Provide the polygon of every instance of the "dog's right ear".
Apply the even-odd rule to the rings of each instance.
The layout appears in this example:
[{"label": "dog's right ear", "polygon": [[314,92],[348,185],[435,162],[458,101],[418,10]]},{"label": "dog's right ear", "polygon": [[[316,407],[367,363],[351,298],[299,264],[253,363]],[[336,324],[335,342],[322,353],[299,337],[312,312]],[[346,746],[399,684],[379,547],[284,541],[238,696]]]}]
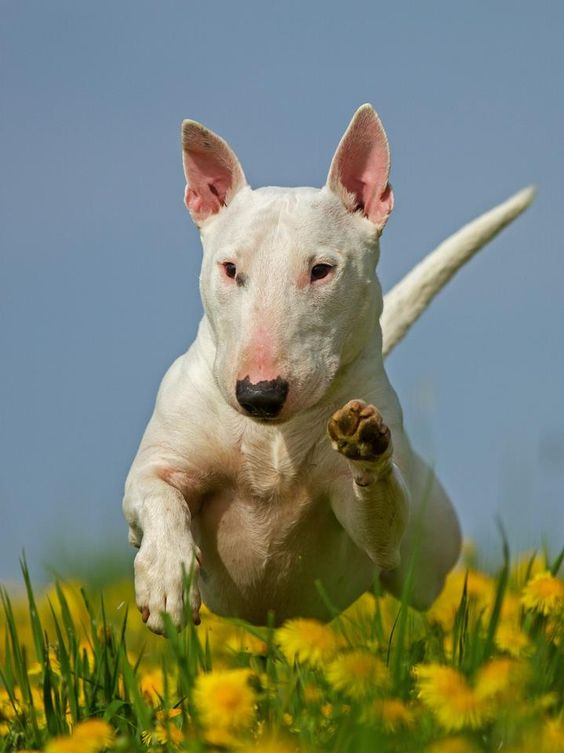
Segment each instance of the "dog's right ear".
[{"label": "dog's right ear", "polygon": [[185,191],[185,203],[195,223],[199,226],[212,215],[217,213],[230,202],[239,189],[246,185],[246,179],[238,159],[227,143],[217,135],[196,121],[184,120],[182,124],[182,142],[184,171],[187,183]]}]

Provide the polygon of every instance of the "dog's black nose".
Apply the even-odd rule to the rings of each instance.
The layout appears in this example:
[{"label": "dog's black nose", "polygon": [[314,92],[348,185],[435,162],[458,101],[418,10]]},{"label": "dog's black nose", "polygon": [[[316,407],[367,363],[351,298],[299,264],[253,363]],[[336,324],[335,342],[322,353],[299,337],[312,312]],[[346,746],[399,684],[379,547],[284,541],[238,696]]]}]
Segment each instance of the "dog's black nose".
[{"label": "dog's black nose", "polygon": [[236,382],[236,398],[240,405],[249,415],[259,418],[274,418],[279,414],[286,399],[289,387],[288,382],[279,377],[273,380],[267,380],[252,384],[248,376]]}]

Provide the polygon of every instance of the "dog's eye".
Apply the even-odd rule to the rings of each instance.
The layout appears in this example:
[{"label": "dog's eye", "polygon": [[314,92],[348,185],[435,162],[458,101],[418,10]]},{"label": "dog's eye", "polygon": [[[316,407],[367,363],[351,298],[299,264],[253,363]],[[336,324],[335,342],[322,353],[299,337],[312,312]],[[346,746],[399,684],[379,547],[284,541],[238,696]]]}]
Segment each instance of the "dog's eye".
[{"label": "dog's eye", "polygon": [[234,263],[230,262],[226,262],[222,264],[224,269],[226,276],[232,279],[235,278],[237,271],[236,266]]},{"label": "dog's eye", "polygon": [[321,263],[313,266],[311,270],[310,277],[312,282],[323,279],[330,273],[334,266],[325,263]]}]

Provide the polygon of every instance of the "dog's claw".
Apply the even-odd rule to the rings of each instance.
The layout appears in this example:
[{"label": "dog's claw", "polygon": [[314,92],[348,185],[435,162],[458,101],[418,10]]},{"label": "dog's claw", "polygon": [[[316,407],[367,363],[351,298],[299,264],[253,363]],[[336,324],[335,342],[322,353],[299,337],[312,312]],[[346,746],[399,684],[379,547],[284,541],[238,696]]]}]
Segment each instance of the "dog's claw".
[{"label": "dog's claw", "polygon": [[334,413],[328,423],[328,432],[335,449],[350,460],[360,460],[367,461],[379,459],[389,448],[391,440],[391,433],[378,411],[374,406],[367,404],[360,400],[353,400]]}]

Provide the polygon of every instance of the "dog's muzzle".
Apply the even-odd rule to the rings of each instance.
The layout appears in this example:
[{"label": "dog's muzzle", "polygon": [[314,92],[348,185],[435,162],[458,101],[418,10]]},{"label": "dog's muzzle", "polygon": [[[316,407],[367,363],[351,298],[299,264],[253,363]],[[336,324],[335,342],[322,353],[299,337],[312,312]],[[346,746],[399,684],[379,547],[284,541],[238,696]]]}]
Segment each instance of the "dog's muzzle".
[{"label": "dog's muzzle", "polygon": [[252,384],[248,376],[236,382],[236,398],[240,405],[250,416],[267,419],[275,418],[280,412],[286,399],[289,387],[288,382],[279,377],[273,380],[267,380]]}]

